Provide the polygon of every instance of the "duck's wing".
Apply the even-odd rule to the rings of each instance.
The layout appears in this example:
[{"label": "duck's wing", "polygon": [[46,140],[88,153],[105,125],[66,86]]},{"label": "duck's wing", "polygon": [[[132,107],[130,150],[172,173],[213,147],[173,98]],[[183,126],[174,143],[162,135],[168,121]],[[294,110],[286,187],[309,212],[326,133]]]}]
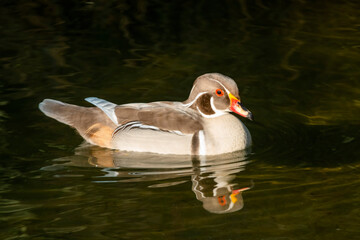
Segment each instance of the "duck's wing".
[{"label": "duck's wing", "polygon": [[116,105],[110,102],[97,98],[91,97],[93,98],[86,98],[86,100],[101,109],[117,126],[113,134],[116,134],[120,131],[135,129],[147,129],[170,132],[177,134],[193,134],[200,130],[204,129],[203,128],[199,115],[192,110],[184,107],[181,103],[175,102],[163,102],[141,103],[137,103],[120,105]]},{"label": "duck's wing", "polygon": [[[134,143],[138,144],[142,141],[146,144],[153,141],[155,145],[169,144],[172,148],[176,147],[180,148],[186,146],[191,140],[203,127],[199,115],[191,109],[187,109],[180,103],[167,102],[162,102],[142,104],[133,104],[117,105],[101,99],[95,98],[85,99],[97,107],[85,107],[64,103],[56,100],[48,99],[43,100],[39,105],[40,110],[46,115],[70,126],[76,129],[83,138],[90,143],[104,147],[113,148],[115,143],[121,144]],[[129,144],[128,150],[143,150],[143,147],[139,148]],[[187,142],[183,144],[170,144],[171,138],[177,143]],[[179,150],[180,154],[187,151]],[[151,145],[149,151],[153,150]],[[197,141],[194,141],[195,146]]]}]

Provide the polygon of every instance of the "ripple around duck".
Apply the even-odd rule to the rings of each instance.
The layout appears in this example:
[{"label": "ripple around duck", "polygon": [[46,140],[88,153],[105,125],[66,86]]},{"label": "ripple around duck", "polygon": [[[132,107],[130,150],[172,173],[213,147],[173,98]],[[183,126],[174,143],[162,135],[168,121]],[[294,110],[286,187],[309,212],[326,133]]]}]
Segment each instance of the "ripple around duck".
[{"label": "ripple around duck", "polygon": [[[308,234],[315,230],[312,228],[316,226],[321,226],[331,231],[337,229],[344,231],[357,229],[354,226],[348,225],[349,221],[358,221],[359,215],[356,207],[358,201],[357,194],[360,184],[358,173],[355,169],[344,166],[335,168],[284,166],[274,167],[265,162],[257,162],[251,166],[250,174],[256,181],[257,185],[246,198],[249,208],[252,208],[251,216],[247,217],[249,225],[264,226],[263,230],[271,232],[270,227],[282,228],[284,234],[290,234],[295,231],[300,230]],[[269,218],[275,220],[270,225]],[[258,209],[253,206],[258,206]]]},{"label": "ripple around duck", "polygon": [[295,116],[290,115],[277,118],[271,122],[267,122],[263,125],[259,124],[248,124],[253,137],[253,155],[250,159],[263,159],[269,162],[273,162],[275,165],[282,164],[314,166],[333,166],[351,163],[356,159],[359,152],[358,147],[360,136],[360,132],[357,125],[336,125],[312,126],[300,123],[298,119],[293,119]]},{"label": "ripple around duck", "polygon": [[307,145],[310,140],[310,138],[307,127],[284,118],[278,118],[280,119],[265,123],[264,125],[260,124],[254,124],[254,126],[249,126],[251,129],[254,143],[253,149],[254,153],[258,156],[264,156],[268,157],[271,156],[278,159],[285,158],[289,156],[295,157],[301,154],[300,148]]},{"label": "ripple around duck", "polygon": [[[147,153],[132,153],[122,152],[91,146],[82,146],[77,149],[75,155],[69,156],[54,160],[52,165],[42,167],[42,170],[53,172],[58,176],[75,175],[66,170],[71,166],[82,167],[87,167],[91,166],[102,169],[105,174],[97,177],[97,182],[101,182],[99,178],[116,178],[120,181],[141,181],[171,178],[185,176],[189,176],[197,172],[203,174],[219,172],[224,172],[230,174],[244,170],[245,168],[248,151],[244,151],[216,156],[195,158],[190,156],[167,155],[163,155]],[[66,172],[66,174],[61,174],[61,172]]]},{"label": "ripple around duck", "polygon": [[[124,183],[123,187],[136,183],[133,187],[138,189],[145,184],[147,188],[159,188],[170,187],[186,183],[193,183],[189,187],[188,191],[192,190],[194,194],[193,198],[198,200],[203,203],[203,208],[209,212],[218,213],[226,213],[240,210],[243,206],[242,192],[252,187],[247,187],[238,189],[237,184],[237,174],[244,170],[248,163],[247,158],[247,151],[242,151],[234,153],[208,157],[203,157],[195,158],[190,156],[164,155],[144,153],[130,153],[122,152],[91,146],[77,148],[76,155],[54,160],[54,166],[43,167],[42,170],[47,171],[66,180],[82,173],[84,179],[89,179],[91,183],[102,184],[101,188],[111,188],[111,183],[116,183],[120,185]],[[225,201],[225,205],[220,202]],[[247,181],[246,185],[250,185]]]}]

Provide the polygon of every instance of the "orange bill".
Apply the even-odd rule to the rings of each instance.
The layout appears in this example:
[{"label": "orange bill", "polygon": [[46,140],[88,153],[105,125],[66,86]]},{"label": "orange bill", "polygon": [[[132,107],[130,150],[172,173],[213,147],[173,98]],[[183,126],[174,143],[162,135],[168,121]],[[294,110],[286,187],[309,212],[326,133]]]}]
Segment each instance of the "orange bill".
[{"label": "orange bill", "polygon": [[242,104],[240,100],[235,97],[235,96],[230,93],[229,94],[230,101],[230,105],[229,109],[233,112],[251,120],[254,120],[252,113]]}]

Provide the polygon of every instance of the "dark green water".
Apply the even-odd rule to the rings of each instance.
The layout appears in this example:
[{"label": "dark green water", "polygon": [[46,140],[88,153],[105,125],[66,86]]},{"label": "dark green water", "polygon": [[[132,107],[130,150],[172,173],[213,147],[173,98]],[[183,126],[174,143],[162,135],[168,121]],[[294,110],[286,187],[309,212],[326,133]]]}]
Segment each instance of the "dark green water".
[{"label": "dark green water", "polygon": [[[360,3],[356,1],[235,1],[120,1],[2,1],[0,9],[0,239],[283,239],[360,239]],[[252,135],[254,144],[249,153],[241,152],[209,159],[201,162],[181,157],[121,153],[95,147],[81,146],[82,140],[72,129],[44,116],[36,107],[43,98],[52,98],[79,105],[88,105],[83,99],[90,96],[96,96],[116,103],[143,102],[162,100],[185,101],[196,77],[207,72],[220,72],[235,79],[238,84],[242,100],[255,116],[256,123],[244,120]],[[237,200],[231,211],[224,211],[228,205],[218,206],[229,194],[227,189],[251,188],[236,196]]]}]

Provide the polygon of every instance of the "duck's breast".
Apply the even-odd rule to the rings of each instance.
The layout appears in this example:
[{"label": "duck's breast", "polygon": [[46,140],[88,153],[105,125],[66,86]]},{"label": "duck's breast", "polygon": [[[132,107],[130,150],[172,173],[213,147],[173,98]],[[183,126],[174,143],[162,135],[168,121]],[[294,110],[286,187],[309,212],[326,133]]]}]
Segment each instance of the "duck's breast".
[{"label": "duck's breast", "polygon": [[204,133],[205,137],[206,155],[211,155],[220,154],[242,150],[247,148],[251,146],[252,142],[251,136],[249,131],[245,125],[237,118],[230,114],[226,114],[219,117],[213,118],[209,118],[204,121]]}]

